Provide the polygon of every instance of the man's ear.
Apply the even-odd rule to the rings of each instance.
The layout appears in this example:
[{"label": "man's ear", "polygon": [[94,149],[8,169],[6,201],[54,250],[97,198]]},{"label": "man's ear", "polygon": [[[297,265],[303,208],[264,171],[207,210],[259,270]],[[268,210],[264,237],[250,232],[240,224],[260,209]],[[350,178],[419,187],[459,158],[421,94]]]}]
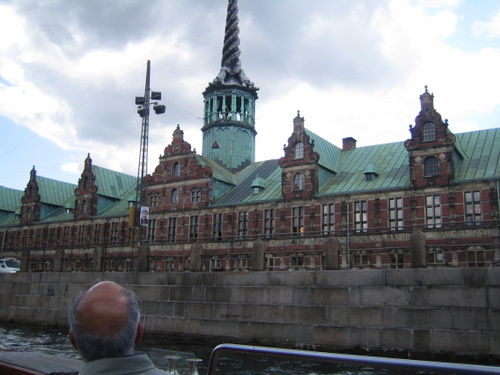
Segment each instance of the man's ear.
[{"label": "man's ear", "polygon": [[142,322],[140,321],[139,320],[136,331],[135,342],[134,340],[135,345],[138,345],[142,340],[144,332],[144,326]]},{"label": "man's ear", "polygon": [[69,331],[69,339],[73,347],[78,351],[78,349],[75,338],[74,339],[74,335],[72,331]]}]

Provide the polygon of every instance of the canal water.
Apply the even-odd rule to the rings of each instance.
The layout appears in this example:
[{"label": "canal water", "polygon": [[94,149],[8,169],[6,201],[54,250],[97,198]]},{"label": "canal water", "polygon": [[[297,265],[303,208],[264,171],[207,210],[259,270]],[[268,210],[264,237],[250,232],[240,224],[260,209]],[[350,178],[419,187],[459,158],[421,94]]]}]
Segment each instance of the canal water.
[{"label": "canal water", "polygon": [[[397,372],[393,370],[386,370],[320,363],[320,364],[307,361],[287,360],[265,357],[254,357],[232,354],[228,356],[220,356],[216,374],[227,375],[233,374],[250,375],[260,374],[281,375],[297,374],[302,375],[329,375],[338,374],[347,375],[354,374],[371,375],[394,374],[414,374],[414,372]],[[29,327],[0,322],[0,350],[34,351],[73,358],[80,358],[69,342],[67,332],[59,329],[43,327]],[[179,375],[194,375],[188,360],[196,358],[201,359],[198,366],[199,375],[207,374],[207,365],[213,345],[179,342],[176,338],[159,336],[155,335],[148,338],[146,333],[144,341],[138,349],[147,353],[158,367],[168,370],[173,357],[180,358],[175,361]]]}]

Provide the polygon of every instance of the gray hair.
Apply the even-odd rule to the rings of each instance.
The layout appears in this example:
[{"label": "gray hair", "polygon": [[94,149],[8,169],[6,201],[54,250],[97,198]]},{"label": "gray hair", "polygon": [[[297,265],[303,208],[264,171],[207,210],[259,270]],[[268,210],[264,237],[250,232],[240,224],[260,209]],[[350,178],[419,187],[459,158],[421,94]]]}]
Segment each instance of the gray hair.
[{"label": "gray hair", "polygon": [[89,333],[84,331],[77,317],[77,310],[80,303],[87,293],[88,290],[82,291],[76,296],[70,309],[68,317],[70,327],[82,358],[86,361],[90,361],[103,358],[116,357],[133,354],[137,327],[140,317],[139,307],[136,296],[133,291],[123,288],[123,293],[127,298],[127,308],[128,316],[127,323],[118,331],[114,333],[106,335],[101,335]]}]

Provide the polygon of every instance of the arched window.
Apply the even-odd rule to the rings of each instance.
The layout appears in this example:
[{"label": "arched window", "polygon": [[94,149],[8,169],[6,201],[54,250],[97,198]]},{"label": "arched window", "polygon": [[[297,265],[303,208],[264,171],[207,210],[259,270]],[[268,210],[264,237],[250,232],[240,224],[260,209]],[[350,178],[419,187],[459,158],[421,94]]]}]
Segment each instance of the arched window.
[{"label": "arched window", "polygon": [[429,177],[438,176],[439,174],[438,161],[435,157],[431,156],[432,157],[427,157],[424,161],[424,177]]},{"label": "arched window", "polygon": [[299,172],[295,174],[293,178],[293,190],[297,191],[305,189],[304,188],[304,175],[301,173]]},{"label": "arched window", "polygon": [[428,122],[423,125],[422,136],[422,141],[425,142],[435,141],[436,139],[436,131],[434,123],[430,122]]},{"label": "arched window", "polygon": [[177,162],[175,162],[172,167],[172,176],[175,177],[179,177],[180,175],[180,164]]},{"label": "arched window", "polygon": [[174,188],[174,189],[171,190],[170,197],[170,203],[173,204],[177,204],[179,201],[179,197],[178,190]]},{"label": "arched window", "polygon": [[302,159],[304,156],[304,146],[303,142],[298,142],[295,144],[294,153],[294,159]]}]

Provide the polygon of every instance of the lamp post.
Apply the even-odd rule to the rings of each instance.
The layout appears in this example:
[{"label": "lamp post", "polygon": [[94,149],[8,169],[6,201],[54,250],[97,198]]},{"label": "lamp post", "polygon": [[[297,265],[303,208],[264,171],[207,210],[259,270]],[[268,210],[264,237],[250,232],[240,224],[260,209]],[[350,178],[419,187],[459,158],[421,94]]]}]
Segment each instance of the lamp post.
[{"label": "lamp post", "polygon": [[160,114],[165,113],[166,108],[164,104],[158,104],[161,99],[161,92],[151,91],[150,86],[150,75],[151,65],[148,59],[147,64],[146,80],[144,96],[134,98],[137,108],[137,112],[142,119],[139,159],[137,176],[136,197],[136,203],[139,212],[138,231],[138,237],[139,245],[143,240],[143,226],[147,227],[149,219],[149,208],[145,203],[145,191],[144,178],[147,174],[148,152],[149,122],[150,106],[152,106],[156,114]]}]

